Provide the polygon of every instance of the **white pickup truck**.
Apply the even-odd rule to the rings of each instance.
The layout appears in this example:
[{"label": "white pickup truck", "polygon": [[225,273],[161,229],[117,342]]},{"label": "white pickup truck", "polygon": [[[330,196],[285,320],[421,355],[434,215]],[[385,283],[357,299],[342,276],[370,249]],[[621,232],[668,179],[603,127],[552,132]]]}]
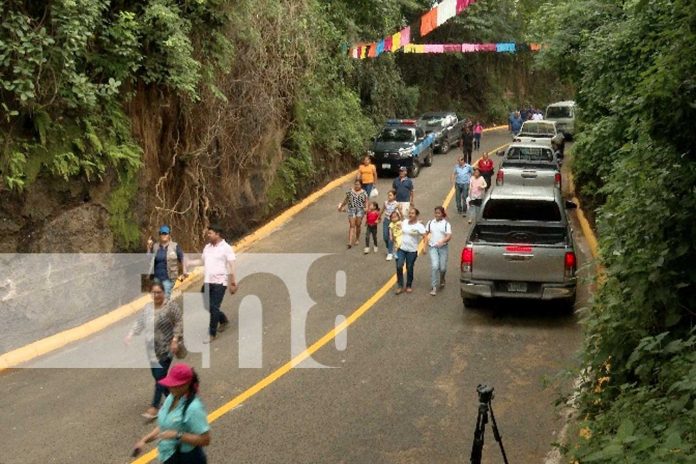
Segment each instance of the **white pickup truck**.
[{"label": "white pickup truck", "polygon": [[572,233],[565,208],[575,208],[573,203],[564,201],[558,189],[543,187],[503,186],[494,188],[483,203],[480,218],[470,231],[461,255],[461,265],[460,288],[465,307],[469,307],[479,298],[518,298],[548,300],[558,300],[566,310],[570,311],[574,306],[576,291],[576,258]]},{"label": "white pickup truck", "polygon": [[554,151],[559,150],[562,156],[564,153],[565,138],[563,134],[558,132],[554,121],[541,120],[537,121],[530,120],[524,122],[518,134],[513,139],[513,143],[532,144],[546,146]]}]

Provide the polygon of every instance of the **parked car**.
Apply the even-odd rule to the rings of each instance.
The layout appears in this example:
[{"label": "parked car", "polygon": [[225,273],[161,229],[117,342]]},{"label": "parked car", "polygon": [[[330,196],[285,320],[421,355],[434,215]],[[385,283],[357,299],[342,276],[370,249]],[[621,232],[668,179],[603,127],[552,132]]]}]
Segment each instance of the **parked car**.
[{"label": "parked car", "polygon": [[380,175],[387,173],[396,174],[402,166],[408,168],[408,177],[418,177],[421,167],[432,165],[434,134],[426,134],[424,130],[416,125],[416,120],[393,119],[395,120],[388,120],[385,126],[375,138],[368,153],[372,158]]},{"label": "parked car", "polygon": [[546,110],[545,119],[556,122],[556,127],[558,131],[563,133],[566,139],[572,139],[574,134],[575,118],[575,101],[563,101],[549,105]]},{"label": "parked car", "polygon": [[478,221],[470,231],[461,255],[461,294],[465,307],[470,307],[476,298],[520,298],[544,300],[559,300],[566,309],[573,309],[576,292],[576,259],[572,231],[565,208],[576,208],[574,203],[564,201],[558,189],[545,187],[502,186],[494,188],[484,201]]},{"label": "parked car", "polygon": [[496,178],[496,186],[507,185],[554,187],[561,189],[562,179],[559,160],[553,150],[545,146],[519,143],[513,143],[504,151],[497,152],[498,155],[503,156]]},{"label": "parked car", "polygon": [[429,112],[424,114],[419,118],[417,123],[425,132],[434,134],[433,149],[439,153],[447,153],[451,147],[457,145],[461,137],[462,129],[464,121],[459,119],[456,113],[452,112]]},{"label": "parked car", "polygon": [[513,142],[528,144],[534,144],[546,146],[555,151],[559,151],[562,157],[564,154],[565,138],[562,133],[557,132],[555,121],[540,120],[538,121],[529,120],[524,122],[519,133],[513,138]]}]

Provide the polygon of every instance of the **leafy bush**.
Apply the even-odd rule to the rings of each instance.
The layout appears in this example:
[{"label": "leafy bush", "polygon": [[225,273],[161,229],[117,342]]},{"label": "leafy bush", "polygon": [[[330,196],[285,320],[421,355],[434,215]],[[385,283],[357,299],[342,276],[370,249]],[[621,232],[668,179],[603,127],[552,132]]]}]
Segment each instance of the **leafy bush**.
[{"label": "leafy bush", "polygon": [[588,375],[579,391],[584,434],[567,449],[571,458],[581,462],[631,463],[646,462],[693,462],[696,433],[696,372],[694,361],[696,290],[695,246],[696,172],[693,149],[696,139],[692,126],[696,113],[696,54],[694,49],[696,9],[693,1],[621,2],[605,0],[589,0],[548,5],[547,36],[551,47],[539,57],[543,64],[559,68],[577,86],[580,122],[573,166],[582,197],[597,209],[601,259],[607,275],[585,317],[586,337],[583,353]]}]

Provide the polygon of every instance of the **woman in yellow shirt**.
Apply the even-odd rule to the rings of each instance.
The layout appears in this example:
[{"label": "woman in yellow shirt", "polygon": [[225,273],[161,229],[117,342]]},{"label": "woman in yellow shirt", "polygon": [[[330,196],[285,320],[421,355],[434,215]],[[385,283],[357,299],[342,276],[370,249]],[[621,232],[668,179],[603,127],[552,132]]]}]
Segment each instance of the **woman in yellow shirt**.
[{"label": "woman in yellow shirt", "polygon": [[377,180],[377,173],[375,165],[371,161],[371,156],[365,156],[361,165],[359,166],[357,178],[361,182],[363,190],[365,190],[369,198],[372,190]]}]

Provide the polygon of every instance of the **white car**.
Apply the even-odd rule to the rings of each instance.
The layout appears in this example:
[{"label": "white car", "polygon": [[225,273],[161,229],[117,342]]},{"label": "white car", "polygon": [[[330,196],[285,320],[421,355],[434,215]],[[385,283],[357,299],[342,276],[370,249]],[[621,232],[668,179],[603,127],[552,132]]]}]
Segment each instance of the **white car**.
[{"label": "white car", "polygon": [[556,121],[556,126],[558,131],[563,133],[567,139],[571,139],[574,135],[575,115],[575,101],[563,101],[561,102],[553,103],[547,107],[545,118],[547,120]]}]

